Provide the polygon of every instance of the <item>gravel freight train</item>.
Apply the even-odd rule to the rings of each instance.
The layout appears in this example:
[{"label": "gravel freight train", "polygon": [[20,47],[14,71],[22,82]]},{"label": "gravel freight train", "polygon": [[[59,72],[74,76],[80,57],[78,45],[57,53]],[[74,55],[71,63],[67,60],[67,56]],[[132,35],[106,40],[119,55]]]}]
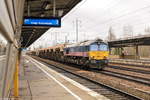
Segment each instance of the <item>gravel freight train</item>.
[{"label": "gravel freight train", "polygon": [[109,48],[107,43],[102,41],[101,39],[96,39],[98,40],[92,40],[84,41],[79,43],[71,44],[64,44],[53,46],[51,47],[38,50],[37,50],[30,52],[30,54],[38,56],[42,58],[44,58],[58,61],[66,63],[72,63],[77,64],[84,68],[95,67],[101,69],[103,69],[108,63]]}]

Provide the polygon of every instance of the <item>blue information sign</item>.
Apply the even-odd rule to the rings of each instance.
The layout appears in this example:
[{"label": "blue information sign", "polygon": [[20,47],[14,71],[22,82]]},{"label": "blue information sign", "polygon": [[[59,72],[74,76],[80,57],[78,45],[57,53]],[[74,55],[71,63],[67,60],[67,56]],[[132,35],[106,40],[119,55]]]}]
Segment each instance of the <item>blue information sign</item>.
[{"label": "blue information sign", "polygon": [[60,27],[61,26],[61,22],[60,18],[44,18],[30,17],[25,17],[24,20],[24,24],[22,25],[27,26],[42,26],[55,27]]}]

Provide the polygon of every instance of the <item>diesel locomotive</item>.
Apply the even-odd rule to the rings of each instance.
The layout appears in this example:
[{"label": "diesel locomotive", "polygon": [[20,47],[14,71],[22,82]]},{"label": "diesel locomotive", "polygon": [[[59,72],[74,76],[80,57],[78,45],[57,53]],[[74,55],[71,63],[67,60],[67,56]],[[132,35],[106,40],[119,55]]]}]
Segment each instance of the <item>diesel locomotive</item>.
[{"label": "diesel locomotive", "polygon": [[103,69],[108,63],[109,49],[108,44],[100,39],[95,39],[97,40],[92,40],[84,41],[79,43],[71,44],[64,44],[58,45],[43,49],[34,51],[32,51],[32,55],[36,55],[40,57],[49,59],[59,61],[65,63],[73,63],[79,65],[84,68],[95,67],[99,69]]}]

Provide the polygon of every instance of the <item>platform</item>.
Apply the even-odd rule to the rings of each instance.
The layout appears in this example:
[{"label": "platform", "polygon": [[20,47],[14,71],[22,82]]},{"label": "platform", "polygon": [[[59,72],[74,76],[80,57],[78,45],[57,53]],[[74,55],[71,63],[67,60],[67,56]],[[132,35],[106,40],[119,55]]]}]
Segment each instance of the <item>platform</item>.
[{"label": "platform", "polygon": [[45,65],[30,57],[26,57],[28,56],[22,58],[22,65],[20,69],[20,84],[19,88],[20,94],[19,100],[108,100],[107,98],[102,95],[100,95],[93,91],[72,80],[53,70]]}]

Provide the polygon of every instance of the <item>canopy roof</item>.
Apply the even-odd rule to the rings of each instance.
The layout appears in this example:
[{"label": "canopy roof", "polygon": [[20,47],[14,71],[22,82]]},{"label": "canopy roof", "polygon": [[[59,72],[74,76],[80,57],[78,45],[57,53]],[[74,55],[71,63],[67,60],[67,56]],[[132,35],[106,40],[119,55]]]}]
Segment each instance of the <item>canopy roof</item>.
[{"label": "canopy roof", "polygon": [[[25,0],[24,12],[24,16],[41,17],[49,17],[53,16],[53,0]],[[21,42],[22,47],[27,47],[29,46],[35,41],[44,33],[49,29],[48,27],[44,28],[46,27],[41,27],[39,28],[35,27],[31,27],[23,26],[22,29],[21,39],[22,43]],[[55,16],[55,17],[59,17],[61,18],[65,15],[74,7],[82,0],[55,0],[56,7]]]}]

